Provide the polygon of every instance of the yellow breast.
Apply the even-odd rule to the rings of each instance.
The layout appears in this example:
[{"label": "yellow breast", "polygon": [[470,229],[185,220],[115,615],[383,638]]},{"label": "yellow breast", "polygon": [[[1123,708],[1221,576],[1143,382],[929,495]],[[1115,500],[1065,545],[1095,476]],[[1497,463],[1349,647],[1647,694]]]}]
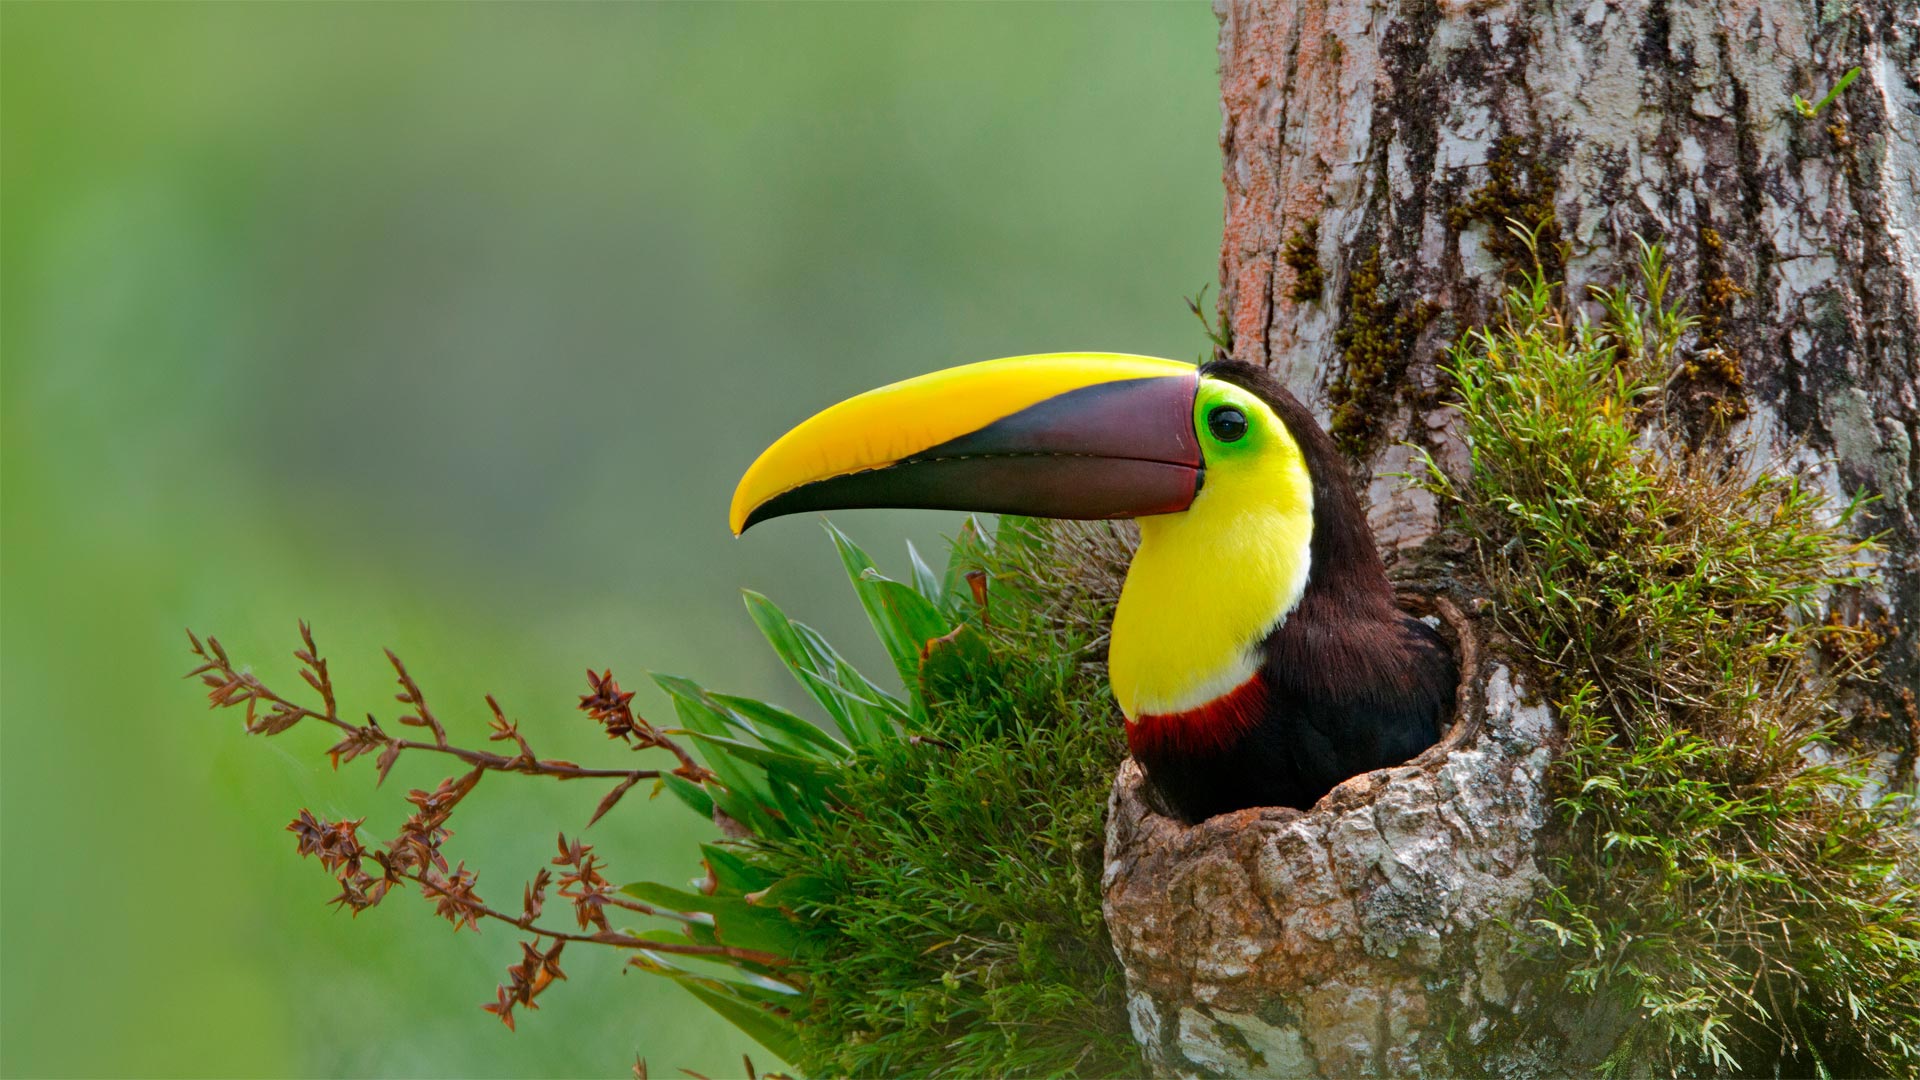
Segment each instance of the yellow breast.
[{"label": "yellow breast", "polygon": [[1109,652],[1110,679],[1116,698],[1127,718],[1182,712],[1209,702],[1246,681],[1260,665],[1259,644],[1297,604],[1308,580],[1312,526],[1312,482],[1297,447],[1269,412],[1274,439],[1258,453],[1216,464],[1210,456],[1204,487],[1187,511],[1139,519],[1141,543],[1129,570],[1114,619]]}]

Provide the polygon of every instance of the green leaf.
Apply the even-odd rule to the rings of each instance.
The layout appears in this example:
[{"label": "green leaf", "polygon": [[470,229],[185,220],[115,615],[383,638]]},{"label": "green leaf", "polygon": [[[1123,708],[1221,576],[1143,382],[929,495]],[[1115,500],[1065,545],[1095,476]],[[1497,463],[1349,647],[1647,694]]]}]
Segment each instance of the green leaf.
[{"label": "green leaf", "polygon": [[[734,960],[723,955],[699,955],[642,949],[648,971],[670,977],[686,976],[724,984],[729,990],[738,991],[744,1000],[780,1007],[801,993],[798,988],[762,971],[778,970]],[[641,939],[669,944],[684,942],[684,937],[665,930],[628,931]]]},{"label": "green leaf", "polygon": [[707,789],[716,810],[734,819],[755,835],[766,838],[784,837],[790,834],[780,819],[770,812],[766,801],[721,785],[710,785]]},{"label": "green leaf", "polygon": [[912,588],[882,575],[862,549],[828,521],[825,526],[840,555],[850,580],[876,634],[894,662],[903,684],[910,686],[917,680],[921,654],[926,642],[947,632],[949,625],[932,603]]},{"label": "green leaf", "polygon": [[[893,724],[908,717],[905,705],[862,675],[813,629],[790,619],[762,595],[743,590],[749,613],[792,674],[832,717],[849,744],[872,745],[891,736]],[[847,695],[835,693],[829,686],[837,686],[880,707],[878,711],[847,701]]]},{"label": "green leaf", "polygon": [[702,854],[720,889],[732,894],[742,895],[768,889],[779,880],[774,872],[753,864],[736,852],[716,844],[707,843],[700,846]]},{"label": "green leaf", "polygon": [[[832,765],[815,759],[749,743],[723,735],[713,735],[693,730],[692,737],[702,746],[721,748],[730,759],[758,767],[770,773],[779,772],[790,777],[806,779],[810,784],[816,782],[823,788],[836,778],[837,772]],[[764,788],[765,778],[757,778]]]},{"label": "green leaf", "polygon": [[822,691],[817,684],[819,680],[832,681],[799,632],[799,628],[766,597],[750,590],[743,590],[743,596],[751,617],[791,674],[834,720],[842,735],[852,743],[864,744],[870,741],[868,732],[855,724],[843,703],[833,695]]},{"label": "green leaf", "polygon": [[795,832],[816,830],[819,821],[832,812],[841,799],[837,784],[827,785],[794,782],[784,777],[779,777],[780,782],[773,784],[773,798],[774,808]]},{"label": "green leaf", "polygon": [[661,883],[649,881],[639,881],[622,886],[620,891],[653,906],[684,912],[700,912],[711,914],[713,905],[724,898],[689,890],[678,889]]},{"label": "green leaf", "polygon": [[660,777],[667,789],[704,819],[711,821],[714,805],[712,798],[703,786],[674,774],[669,773]]},{"label": "green leaf", "polygon": [[942,586],[939,578],[924,560],[910,539],[906,544],[914,587],[929,601],[938,604],[942,597]]},{"label": "green leaf", "polygon": [[[717,1013],[724,1017],[786,1063],[794,1060],[800,1052],[798,1032],[793,1021],[778,1010],[795,994],[795,989],[738,967],[726,978],[712,977],[689,970],[675,954],[659,953],[641,949],[645,969],[671,979]],[[648,932],[639,936],[664,943],[673,939],[663,934]]]},{"label": "green leaf", "polygon": [[655,674],[653,679],[671,698],[681,725],[698,736],[717,737],[717,742],[702,745],[702,755],[708,765],[726,786],[735,791],[764,798],[770,793],[760,769],[737,757],[735,749],[739,744],[728,738],[734,727],[730,719],[706,703],[704,691],[690,680]]},{"label": "green leaf", "polygon": [[804,678],[811,682],[817,693],[829,695],[842,705],[856,721],[866,729],[864,741],[871,743],[874,739],[886,737],[892,723],[905,721],[907,715],[897,701],[885,693],[873,692],[876,688],[868,687],[869,693],[863,695],[839,683],[818,675],[808,674]]},{"label": "green leaf", "polygon": [[882,637],[904,685],[913,686],[928,642],[952,631],[954,623],[910,586],[884,577],[876,571],[866,571],[860,584],[863,601],[868,607],[870,619],[879,631],[883,621],[886,627]]},{"label": "green leaf", "polygon": [[692,977],[676,977],[676,982],[783,1061],[793,1061],[800,1053],[797,1031],[793,1022],[777,1014],[767,1007],[719,985]]},{"label": "green leaf", "polygon": [[800,911],[833,899],[832,889],[824,879],[810,874],[794,874],[781,879],[757,894],[751,902],[756,905]]},{"label": "green leaf", "polygon": [[709,699],[754,725],[763,740],[798,754],[809,747],[825,758],[840,760],[851,756],[851,750],[843,743],[805,719],[771,704],[750,698],[710,693]]},{"label": "green leaf", "polygon": [[[694,739],[763,770],[761,779],[766,791],[751,796],[761,809],[785,824],[777,833],[782,835],[806,825],[839,799],[840,770],[835,766],[724,738],[694,732]],[[771,835],[754,822],[756,833]]]},{"label": "green leaf", "polygon": [[709,895],[677,889],[659,883],[642,881],[624,886],[621,891],[648,904],[683,912],[700,912],[713,916],[713,928],[719,943],[732,947],[770,953],[781,956],[793,956],[806,947],[806,939],[795,922],[776,907],[755,905],[738,896]]},{"label": "green leaf", "polygon": [[892,724],[908,719],[907,705],[898,697],[870,680],[849,662],[829,643],[809,626],[795,622],[794,629],[819,659],[819,673],[844,690],[853,698],[878,711],[874,719],[876,727],[871,735],[876,738],[884,739],[893,736]]}]

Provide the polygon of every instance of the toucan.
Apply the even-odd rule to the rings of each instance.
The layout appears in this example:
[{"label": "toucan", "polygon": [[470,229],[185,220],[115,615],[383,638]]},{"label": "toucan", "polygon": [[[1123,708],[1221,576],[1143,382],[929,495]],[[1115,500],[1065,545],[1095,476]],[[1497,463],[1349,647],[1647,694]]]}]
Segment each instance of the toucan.
[{"label": "toucan", "polygon": [[860,507],[932,508],[1071,519],[1137,518],[1140,536],[1114,615],[1108,651],[1110,685],[1124,717],[1128,747],[1168,811],[1188,822],[1258,805],[1307,808],[1346,778],[1407,761],[1437,741],[1454,704],[1455,664],[1446,642],[1428,625],[1399,609],[1343,459],[1310,411],[1261,367],[1224,358],[1203,365],[1125,354],[1069,353],[997,359],[939,371],[860,394],[813,415],[776,441],[749,466],[734,494],[729,522],[734,533],[780,515]]}]

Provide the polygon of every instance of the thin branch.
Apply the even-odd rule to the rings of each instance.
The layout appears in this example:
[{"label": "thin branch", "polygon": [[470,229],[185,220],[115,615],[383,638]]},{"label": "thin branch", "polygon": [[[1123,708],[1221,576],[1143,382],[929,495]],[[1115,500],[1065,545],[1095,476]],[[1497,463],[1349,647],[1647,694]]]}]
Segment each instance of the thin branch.
[{"label": "thin branch", "polygon": [[[555,940],[693,956],[718,956],[773,967],[786,966],[791,960],[776,954],[716,944],[709,945],[652,940],[621,931],[570,932],[535,923],[529,918],[511,915],[493,908],[476,898],[462,897],[456,903],[474,915],[507,924],[525,932]],[[431,890],[431,895],[443,895],[447,889],[421,871],[401,868],[392,871],[394,876],[415,882]],[[640,904],[609,898],[618,906],[646,914],[663,914]]]},{"label": "thin branch", "polygon": [[[668,770],[585,767],[567,760],[537,758],[515,725],[506,720],[496,701],[488,695],[495,739],[512,738],[521,752],[512,756],[450,744],[444,728],[427,705],[423,694],[398,657],[387,651],[404,691],[395,697],[416,711],[400,718],[403,725],[428,727],[435,735],[433,742],[393,737],[371,718],[362,726],[340,718],[325,661],[318,656],[309,626],[300,624],[304,648],[294,655],[304,663],[303,678],[323,698],[324,712],[293,701],[265,685],[256,675],[235,668],[217,638],[202,639],[188,631],[193,652],[204,662],[186,677],[200,677],[209,690],[212,707],[247,707],[249,733],[274,735],[309,719],[329,724],[349,736],[330,751],[336,765],[377,747],[394,756],[409,750],[443,754],[488,771],[546,776],[561,780],[588,779],[621,779],[620,794],[642,780],[661,778]],[[663,748],[674,754],[680,765],[670,772],[699,783],[712,775],[679,744],[629,715],[628,724],[647,746]],[[604,682],[618,692],[609,675],[595,677],[596,691]],[[611,807],[604,803],[595,820]],[[258,715],[261,705],[266,706],[264,718]]]}]

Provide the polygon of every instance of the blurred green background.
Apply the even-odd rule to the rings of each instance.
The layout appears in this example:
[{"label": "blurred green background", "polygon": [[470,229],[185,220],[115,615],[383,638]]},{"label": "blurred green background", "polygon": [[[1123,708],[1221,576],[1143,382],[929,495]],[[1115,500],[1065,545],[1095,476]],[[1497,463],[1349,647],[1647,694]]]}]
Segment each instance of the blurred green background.
[{"label": "blurred green background", "polygon": [[[1219,212],[1214,20],[1206,5],[945,6],[71,5],[0,5],[0,391],[5,409],[0,518],[0,1070],[9,1075],[620,1075],[643,1052],[663,1076],[682,1066],[728,1076],[748,1042],[669,984],[620,974],[618,957],[571,953],[570,975],[513,1034],[478,1009],[518,950],[500,929],[454,935],[411,893],[353,920],[326,907],[330,883],[281,830],[302,805],[391,832],[406,788],[446,775],[439,763],[411,760],[377,793],[368,761],[334,774],[319,730],[251,740],[186,682],[185,626],[216,633],[261,673],[290,686],[296,618],[312,620],[349,709],[394,715],[380,646],[398,649],[460,737],[482,740],[481,694],[493,690],[545,754],[624,761],[572,708],[587,665],[611,666],[633,688],[651,668],[799,705],[743,614],[735,589],[753,586],[885,671],[816,522],[779,520],[736,543],[723,526],[730,486],[758,448],[813,409],[881,382],[958,362],[1039,350],[1100,348],[1193,357],[1202,341],[1180,298],[1214,278]],[[604,789],[493,777],[459,817],[452,852],[480,868],[480,894],[510,907],[562,828],[577,830]],[[706,825],[674,804],[631,799],[589,834],[620,878],[689,878]],[[937,550],[954,517],[863,513],[840,522],[896,569],[903,536]]]}]

